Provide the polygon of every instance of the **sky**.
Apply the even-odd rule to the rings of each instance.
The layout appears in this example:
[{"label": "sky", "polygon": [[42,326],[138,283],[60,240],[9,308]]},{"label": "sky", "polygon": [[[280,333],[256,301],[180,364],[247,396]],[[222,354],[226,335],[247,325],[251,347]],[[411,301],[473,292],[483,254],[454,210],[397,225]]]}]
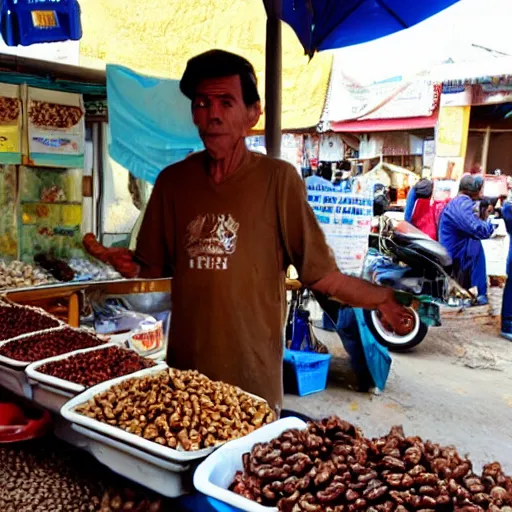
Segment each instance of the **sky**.
[{"label": "sky", "polygon": [[512,0],[460,0],[458,3],[433,17],[411,28],[372,42],[333,51],[337,64],[342,68],[344,73],[363,85],[398,75],[407,75],[430,69],[434,66],[450,58],[456,62],[480,60],[501,57],[499,53],[492,54],[485,50],[471,45],[479,45],[512,56],[512,38],[510,34],[512,27]]}]

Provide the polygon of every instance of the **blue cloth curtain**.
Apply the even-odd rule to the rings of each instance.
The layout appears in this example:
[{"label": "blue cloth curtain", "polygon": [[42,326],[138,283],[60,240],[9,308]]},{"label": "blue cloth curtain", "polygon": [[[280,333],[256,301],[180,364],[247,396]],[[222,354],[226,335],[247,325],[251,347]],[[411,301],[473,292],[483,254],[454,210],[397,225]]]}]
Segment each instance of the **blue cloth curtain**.
[{"label": "blue cloth curtain", "polygon": [[179,91],[179,81],[154,78],[141,75],[125,67],[114,65],[107,65],[107,88],[111,142],[109,149],[110,156],[138,178],[154,183],[160,171],[169,165],[183,159],[192,152],[202,149],[202,144],[191,118],[190,101]]}]

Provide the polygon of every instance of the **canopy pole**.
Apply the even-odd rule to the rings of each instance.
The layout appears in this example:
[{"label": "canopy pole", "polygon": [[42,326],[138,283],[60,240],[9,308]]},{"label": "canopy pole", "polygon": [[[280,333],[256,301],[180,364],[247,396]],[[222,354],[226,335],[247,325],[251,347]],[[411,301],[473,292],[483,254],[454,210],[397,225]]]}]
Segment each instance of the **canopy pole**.
[{"label": "canopy pole", "polygon": [[269,13],[267,18],[266,33],[266,63],[265,86],[265,138],[267,154],[273,157],[279,158],[281,154],[281,123],[282,101],[282,48],[281,21],[275,14]]}]

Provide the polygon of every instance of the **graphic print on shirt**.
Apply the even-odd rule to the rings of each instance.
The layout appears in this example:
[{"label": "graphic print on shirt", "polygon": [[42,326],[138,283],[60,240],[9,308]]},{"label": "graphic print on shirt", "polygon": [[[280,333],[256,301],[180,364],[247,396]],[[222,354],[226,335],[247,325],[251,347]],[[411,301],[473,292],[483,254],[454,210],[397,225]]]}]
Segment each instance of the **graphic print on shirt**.
[{"label": "graphic print on shirt", "polygon": [[227,270],[228,266],[229,256],[235,252],[236,248],[239,223],[229,214],[207,214],[198,216],[188,224],[186,232],[185,247],[189,257],[189,266],[192,269],[203,270]]}]

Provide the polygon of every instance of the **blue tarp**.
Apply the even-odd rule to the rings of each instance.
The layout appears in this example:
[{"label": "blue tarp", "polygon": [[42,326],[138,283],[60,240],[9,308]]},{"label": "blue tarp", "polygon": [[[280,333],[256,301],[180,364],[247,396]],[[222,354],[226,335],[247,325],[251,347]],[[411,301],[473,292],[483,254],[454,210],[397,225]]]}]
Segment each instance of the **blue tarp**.
[{"label": "blue tarp", "polygon": [[183,159],[190,153],[203,147],[191,117],[190,101],[179,91],[179,81],[154,78],[140,75],[125,67],[114,65],[107,65],[107,90],[111,139],[109,150],[111,157],[132,173],[136,177],[154,183],[160,171],[169,165]]},{"label": "blue tarp", "polygon": [[342,2],[338,0],[283,0],[281,18],[293,28],[308,55],[313,55],[315,51],[340,48],[374,40],[412,26],[428,18],[454,4],[460,0],[430,0],[426,1],[400,0],[346,0]]}]

